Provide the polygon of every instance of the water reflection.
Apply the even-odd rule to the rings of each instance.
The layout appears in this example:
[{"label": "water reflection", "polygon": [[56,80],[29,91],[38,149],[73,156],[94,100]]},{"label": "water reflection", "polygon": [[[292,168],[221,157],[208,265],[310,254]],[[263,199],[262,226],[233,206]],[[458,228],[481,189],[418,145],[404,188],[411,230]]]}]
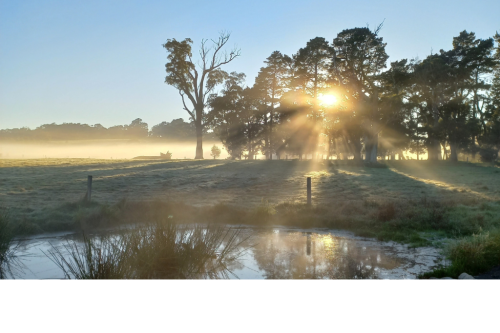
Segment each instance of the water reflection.
[{"label": "water reflection", "polygon": [[[234,274],[229,276],[244,279],[362,279],[385,278],[410,278],[421,272],[431,269],[435,262],[428,258],[437,258],[437,254],[420,250],[410,249],[397,245],[356,238],[349,234],[332,231],[314,230],[300,231],[288,228],[263,229],[243,228],[239,234],[236,243],[250,236],[247,241],[241,244],[241,248],[249,248],[241,258],[227,263],[227,269]],[[73,235],[65,234],[27,240],[20,253],[27,259],[23,262],[27,268],[21,278],[64,278],[63,274],[44,254],[50,247],[50,243],[56,246],[60,246],[65,243],[67,239],[79,239]],[[422,266],[416,267],[415,262]]]},{"label": "water reflection", "polygon": [[271,279],[360,279],[377,278],[380,269],[393,269],[401,264],[400,260],[384,255],[380,249],[360,247],[355,240],[335,236],[331,234],[324,234],[309,232],[268,232],[264,231],[257,234],[258,242],[252,250],[253,258],[256,262],[264,278]]}]

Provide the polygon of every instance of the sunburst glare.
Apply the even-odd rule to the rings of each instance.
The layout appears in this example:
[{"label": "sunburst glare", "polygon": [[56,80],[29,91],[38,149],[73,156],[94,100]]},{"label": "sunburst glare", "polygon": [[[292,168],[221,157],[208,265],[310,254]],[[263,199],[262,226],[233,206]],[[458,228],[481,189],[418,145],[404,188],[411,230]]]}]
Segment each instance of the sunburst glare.
[{"label": "sunburst glare", "polygon": [[333,95],[329,94],[325,94],[323,95],[319,95],[318,98],[324,106],[325,105],[330,106],[336,103],[337,102],[337,98]]}]

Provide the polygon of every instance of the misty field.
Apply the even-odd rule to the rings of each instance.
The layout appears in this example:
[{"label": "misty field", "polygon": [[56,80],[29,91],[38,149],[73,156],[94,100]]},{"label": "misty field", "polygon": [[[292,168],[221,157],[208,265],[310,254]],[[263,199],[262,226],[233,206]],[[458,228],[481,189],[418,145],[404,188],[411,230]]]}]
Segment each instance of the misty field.
[{"label": "misty field", "polygon": [[265,200],[274,205],[286,202],[302,203],[306,200],[306,177],[312,177],[312,204],[338,207],[351,206],[353,202],[399,202],[407,200],[435,200],[460,204],[472,204],[480,202],[496,202],[500,200],[500,169],[465,163],[453,164],[444,163],[431,164],[426,161],[396,161],[387,163],[388,168],[372,168],[350,165],[335,165],[326,161],[237,161],[215,160],[192,161],[61,159],[0,160],[0,207],[33,216],[45,208],[55,207],[63,203],[81,200],[85,194],[87,175],[93,175],[92,201],[112,204],[124,198],[135,201],[160,200],[164,201],[173,200],[196,206],[203,206],[221,203],[237,206],[253,207]]},{"label": "misty field", "polygon": [[[457,276],[463,272],[477,274],[497,265],[500,259],[500,168],[479,164],[418,161],[385,161],[373,167],[354,165],[352,161],[304,160],[266,160],[244,161],[214,160],[170,160],[26,159],[2,159],[0,163],[0,215],[17,235],[63,230],[89,230],[105,227],[115,227],[130,223],[146,223],[164,220],[193,223],[250,224],[261,226],[277,225],[305,227],[321,227],[350,230],[361,236],[394,241],[415,246],[433,246],[445,248],[453,265],[429,273],[425,276]],[[92,203],[84,202],[88,174],[93,176]],[[306,177],[312,177],[312,206],[306,206]]]}]

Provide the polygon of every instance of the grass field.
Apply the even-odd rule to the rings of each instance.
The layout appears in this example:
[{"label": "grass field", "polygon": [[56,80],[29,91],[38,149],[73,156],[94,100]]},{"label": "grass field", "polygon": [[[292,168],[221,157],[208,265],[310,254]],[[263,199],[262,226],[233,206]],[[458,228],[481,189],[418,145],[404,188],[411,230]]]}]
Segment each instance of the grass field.
[{"label": "grass field", "polygon": [[169,161],[68,159],[13,160],[0,160],[0,205],[4,208],[36,213],[43,208],[81,199],[85,195],[87,175],[93,175],[93,199],[98,202],[116,202],[125,197],[134,200],[182,200],[194,206],[210,205],[222,202],[238,206],[258,205],[263,198],[273,204],[291,201],[305,202],[306,177],[312,177],[313,189],[313,204],[341,206],[353,201],[391,201],[428,199],[459,203],[500,201],[500,168],[486,167],[475,164],[460,163],[455,165],[446,163],[431,164],[426,161],[396,161],[387,163],[388,168],[374,168],[346,165],[331,166],[323,161],[223,161],[219,160],[187,161],[177,160]]},{"label": "grass field", "polygon": [[[379,167],[358,166],[345,161],[271,161],[183,160],[117,160],[65,159],[13,160],[0,160],[0,208],[19,233],[24,233],[103,226],[126,222],[145,222],[172,215],[178,221],[293,225],[302,226],[321,226],[352,230],[361,235],[413,244],[443,246],[443,239],[458,239],[450,253],[463,253],[456,249],[465,248],[476,252],[488,246],[470,246],[478,243],[477,235],[481,235],[484,244],[500,237],[487,237],[488,232],[496,233],[500,227],[500,168],[471,163],[433,163],[426,161],[387,161]],[[85,204],[82,200],[86,191],[87,174],[93,176],[92,204]],[[312,207],[306,206],[306,177],[312,177]],[[495,262],[495,257],[487,263]]]}]

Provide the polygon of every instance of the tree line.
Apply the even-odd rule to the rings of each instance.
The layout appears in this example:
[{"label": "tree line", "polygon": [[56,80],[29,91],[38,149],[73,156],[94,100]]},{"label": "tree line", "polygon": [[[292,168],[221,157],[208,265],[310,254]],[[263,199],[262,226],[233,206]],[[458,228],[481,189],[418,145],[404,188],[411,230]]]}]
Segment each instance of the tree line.
[{"label": "tree line", "polygon": [[[55,141],[78,140],[102,140],[115,139],[136,140],[153,139],[175,141],[190,141],[192,142],[196,140],[196,133],[194,124],[186,122],[181,118],[175,119],[170,122],[163,121],[149,129],[148,124],[137,118],[128,125],[118,125],[107,128],[99,124],[92,125],[76,123],[50,124],[44,124],[32,130],[26,127],[0,130],[0,140],[7,141]],[[205,136],[213,140],[216,140],[212,133],[205,132]]]},{"label": "tree line", "polygon": [[245,73],[227,73],[220,68],[241,55],[239,50],[224,51],[230,35],[222,32],[218,40],[202,41],[197,62],[193,59],[191,38],[180,41],[171,38],[162,46],[167,50],[166,83],[178,89],[184,106],[196,128],[197,143],[196,158],[203,158],[202,138],[204,132],[211,131],[220,139],[233,159],[253,158],[260,152],[270,159],[292,154],[301,158],[306,155],[332,157],[376,162],[378,157],[405,158],[405,153],[415,154],[419,160],[425,154],[429,160],[447,159],[457,162],[459,153],[478,154],[485,161],[496,160],[500,146],[500,36],[497,32],[492,38],[478,39],[473,32],[463,31],[453,38],[450,49],[431,54],[424,59],[404,59],[388,63],[386,44],[380,36],[381,25],[374,30],[367,28],[344,29],[331,41],[318,36],[290,56],[275,51],[265,60],[252,87],[245,86]]}]

